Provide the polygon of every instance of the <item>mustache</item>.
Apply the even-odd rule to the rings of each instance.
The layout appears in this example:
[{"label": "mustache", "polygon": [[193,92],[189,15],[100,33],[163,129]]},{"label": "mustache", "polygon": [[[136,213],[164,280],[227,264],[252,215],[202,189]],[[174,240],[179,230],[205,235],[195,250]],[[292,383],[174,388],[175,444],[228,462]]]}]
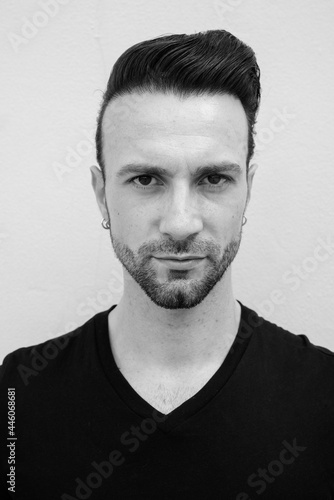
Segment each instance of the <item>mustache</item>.
[{"label": "mustache", "polygon": [[154,242],[147,242],[142,245],[138,250],[138,256],[145,256],[148,254],[171,254],[175,255],[187,253],[186,254],[202,255],[207,254],[216,254],[221,252],[221,247],[215,243],[208,241],[202,242],[186,240],[174,241],[168,240],[160,243]]},{"label": "mustache", "polygon": [[162,245],[143,244],[137,252],[137,257],[144,265],[151,260],[151,256],[168,255],[178,256],[189,255],[193,255],[204,256],[213,263],[219,263],[225,253],[230,251],[229,244],[223,247],[215,243],[207,243],[189,244],[182,242],[175,242],[174,244]]}]

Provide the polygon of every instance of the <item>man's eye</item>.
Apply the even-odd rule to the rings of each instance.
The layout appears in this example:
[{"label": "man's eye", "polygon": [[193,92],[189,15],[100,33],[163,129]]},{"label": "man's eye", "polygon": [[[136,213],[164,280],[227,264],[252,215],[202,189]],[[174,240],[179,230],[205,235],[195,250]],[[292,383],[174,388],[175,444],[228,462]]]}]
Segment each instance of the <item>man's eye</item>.
[{"label": "man's eye", "polygon": [[[216,187],[221,187],[227,183],[230,182],[232,182],[233,179],[227,176],[218,174],[214,174],[204,177],[210,180],[210,183],[206,185],[208,185],[211,187],[213,187],[218,186]],[[214,181],[211,183],[212,179]],[[222,181],[224,182],[219,182]]]},{"label": "man's eye", "polygon": [[[224,175],[216,174],[210,174],[202,179],[208,179],[209,183],[202,183],[202,184],[211,188],[215,189],[223,187],[228,183],[234,182],[232,178]],[[152,184],[151,181],[153,179],[157,180],[153,176],[149,175],[141,175],[133,178],[128,181],[131,183],[137,188],[142,189],[149,189],[158,185],[162,185],[156,183]]]},{"label": "man's eye", "polygon": [[[148,175],[143,175],[132,178],[131,180],[135,186],[141,188],[145,188],[145,186],[151,187],[150,181],[151,179],[155,179],[152,176]],[[140,180],[139,179],[145,180],[144,181],[143,185],[139,185],[133,181],[138,180],[136,179]],[[150,186],[148,186],[149,184]]]}]

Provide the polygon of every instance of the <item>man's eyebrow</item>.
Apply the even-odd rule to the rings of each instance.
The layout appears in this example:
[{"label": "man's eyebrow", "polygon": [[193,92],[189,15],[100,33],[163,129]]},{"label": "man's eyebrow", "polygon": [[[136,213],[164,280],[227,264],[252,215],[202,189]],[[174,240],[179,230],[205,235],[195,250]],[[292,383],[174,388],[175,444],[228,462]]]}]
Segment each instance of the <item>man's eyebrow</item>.
[{"label": "man's eyebrow", "polygon": [[[159,166],[140,163],[129,163],[120,168],[116,175],[118,179],[122,178],[129,174],[161,175],[162,176],[172,177],[172,173],[166,169]],[[227,161],[217,163],[213,163],[198,167],[195,170],[191,175],[195,177],[203,175],[211,175],[217,173],[230,173],[241,174],[242,170],[240,166],[236,163],[231,162]]]}]

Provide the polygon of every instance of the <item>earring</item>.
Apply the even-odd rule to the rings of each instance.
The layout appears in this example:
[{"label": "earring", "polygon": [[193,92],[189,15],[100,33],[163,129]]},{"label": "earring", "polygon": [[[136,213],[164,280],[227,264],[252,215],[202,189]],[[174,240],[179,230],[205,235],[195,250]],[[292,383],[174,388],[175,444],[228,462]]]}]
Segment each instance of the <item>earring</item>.
[{"label": "earring", "polygon": [[101,222],[103,228],[106,229],[110,229],[110,226],[109,221],[107,221],[103,218]]},{"label": "earring", "polygon": [[244,215],[243,218],[244,219],[242,223],[242,226],[246,224],[247,220],[247,219]]}]

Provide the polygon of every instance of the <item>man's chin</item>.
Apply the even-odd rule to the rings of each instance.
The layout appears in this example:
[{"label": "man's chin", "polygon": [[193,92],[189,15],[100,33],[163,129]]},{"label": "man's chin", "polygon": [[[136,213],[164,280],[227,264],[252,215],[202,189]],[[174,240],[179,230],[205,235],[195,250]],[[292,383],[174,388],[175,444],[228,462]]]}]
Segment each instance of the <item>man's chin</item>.
[{"label": "man's chin", "polygon": [[190,309],[197,306],[204,300],[206,296],[194,298],[190,298],[186,296],[161,297],[156,295],[148,294],[147,295],[155,305],[164,309],[172,310],[183,309]]},{"label": "man's chin", "polygon": [[154,304],[165,309],[190,309],[200,304],[207,296],[220,279],[223,276],[212,276],[206,279],[187,279],[183,276],[168,282],[160,283],[156,280],[136,280],[139,285]]}]

